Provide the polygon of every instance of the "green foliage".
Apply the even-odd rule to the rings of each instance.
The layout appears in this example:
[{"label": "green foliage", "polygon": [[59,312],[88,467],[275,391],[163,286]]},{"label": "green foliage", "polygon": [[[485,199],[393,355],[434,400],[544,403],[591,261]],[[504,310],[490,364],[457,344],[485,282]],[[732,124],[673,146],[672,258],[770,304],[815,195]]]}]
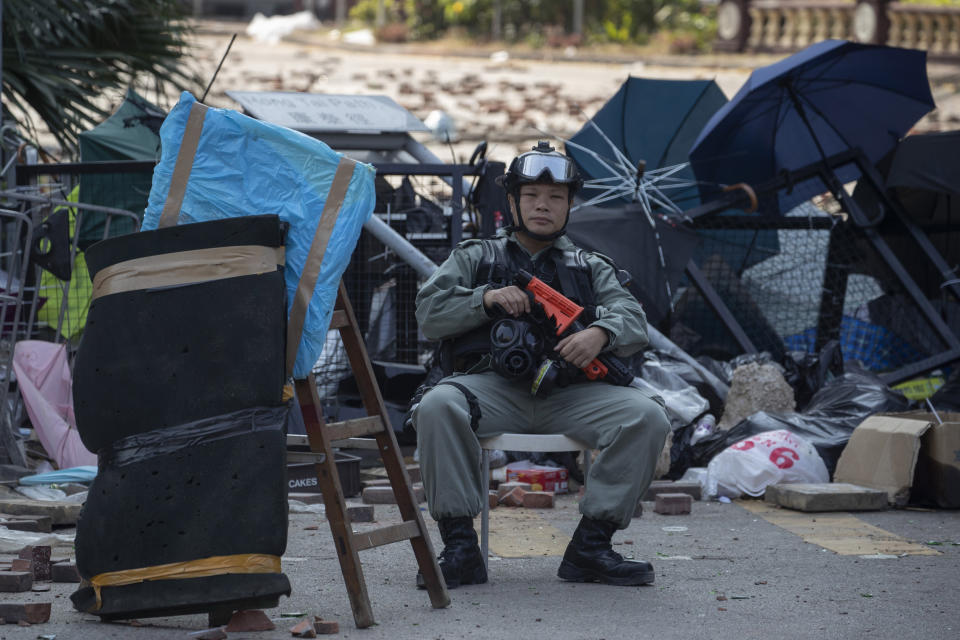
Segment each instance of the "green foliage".
[{"label": "green foliage", "polygon": [[[349,10],[349,15],[350,19],[369,24],[375,24],[378,4],[378,0],[360,0]],[[384,5],[384,18],[387,23],[399,22],[403,20],[403,13],[402,0],[382,0]]]},{"label": "green foliage", "polygon": [[[696,41],[698,47],[713,37],[715,26],[711,8],[705,12],[700,5],[700,0],[585,0],[584,19],[585,34],[589,40],[622,43],[645,43],[652,33],[662,29],[675,30]],[[392,8],[402,4],[402,9],[388,9],[388,21],[392,20],[389,10],[405,15],[411,38],[428,39],[441,37],[449,27],[458,27],[479,38],[489,37],[496,0],[385,0]],[[501,0],[501,12],[504,38],[510,41],[524,42],[532,46],[540,46],[549,40],[549,32],[558,30],[570,32],[573,27],[573,2],[569,0]],[[376,0],[361,0],[351,12],[351,17],[371,23],[375,19]],[[941,0],[956,2],[960,0]]]},{"label": "green foliage", "polygon": [[[184,20],[184,3],[177,0],[7,0],[2,3],[3,53],[3,97],[6,104],[15,105],[26,114],[30,108],[40,117],[62,147],[68,150],[76,149],[78,132],[98,123],[109,114],[99,105],[105,92],[122,90],[138,78],[150,78],[159,83],[168,82],[180,90],[201,86],[199,79],[183,66],[190,30]],[[30,131],[33,123],[22,120],[19,125]]]}]

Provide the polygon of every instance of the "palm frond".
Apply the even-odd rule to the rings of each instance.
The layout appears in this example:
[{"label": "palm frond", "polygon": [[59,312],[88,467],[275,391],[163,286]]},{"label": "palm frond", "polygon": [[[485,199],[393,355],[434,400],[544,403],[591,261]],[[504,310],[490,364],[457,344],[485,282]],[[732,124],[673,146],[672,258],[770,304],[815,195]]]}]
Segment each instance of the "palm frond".
[{"label": "palm frond", "polygon": [[[2,3],[3,53],[3,97],[6,104],[14,106],[22,114],[26,105],[42,120],[64,150],[75,151],[79,132],[96,124],[107,114],[101,106],[103,96],[112,92],[121,92],[137,80],[152,78],[160,85],[168,84],[177,90],[201,88],[203,83],[186,65],[191,32],[181,0],[7,0]],[[12,112],[19,125],[28,130],[35,130],[34,123],[22,121],[25,116]]]}]

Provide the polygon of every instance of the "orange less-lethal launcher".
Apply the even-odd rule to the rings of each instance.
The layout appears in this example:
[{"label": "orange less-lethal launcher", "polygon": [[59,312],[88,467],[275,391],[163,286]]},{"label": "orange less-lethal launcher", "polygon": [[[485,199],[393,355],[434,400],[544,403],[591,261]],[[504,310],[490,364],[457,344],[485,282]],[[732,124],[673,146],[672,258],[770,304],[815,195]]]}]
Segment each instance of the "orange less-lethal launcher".
[{"label": "orange less-lethal launcher", "polygon": [[[556,335],[563,338],[567,333],[575,333],[587,327],[577,320],[585,309],[528,272],[522,269],[517,272],[515,279],[517,285],[532,294],[535,302],[541,305],[546,316],[553,319],[556,324]],[[608,354],[601,354],[589,364],[583,370],[589,380],[602,380],[618,386],[630,386],[634,377],[628,368],[617,358]]]}]

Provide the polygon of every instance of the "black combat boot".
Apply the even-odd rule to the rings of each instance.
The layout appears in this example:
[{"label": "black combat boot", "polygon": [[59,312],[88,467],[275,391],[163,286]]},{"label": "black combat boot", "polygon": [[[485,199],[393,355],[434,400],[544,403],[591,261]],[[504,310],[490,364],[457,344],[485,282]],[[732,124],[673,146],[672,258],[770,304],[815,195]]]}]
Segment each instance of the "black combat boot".
[{"label": "black combat boot", "polygon": [[[441,518],[437,524],[445,547],[437,559],[448,589],[454,589],[461,585],[483,584],[487,582],[487,573],[473,524],[473,519],[469,517]],[[422,574],[418,571],[416,579],[418,588],[426,588]]]},{"label": "black combat boot", "polygon": [[591,519],[583,516],[567,548],[557,574],[563,580],[579,582],[599,582],[609,584],[631,586],[653,584],[655,575],[650,562],[627,560],[612,550],[610,541],[614,532],[618,527],[616,523]]}]

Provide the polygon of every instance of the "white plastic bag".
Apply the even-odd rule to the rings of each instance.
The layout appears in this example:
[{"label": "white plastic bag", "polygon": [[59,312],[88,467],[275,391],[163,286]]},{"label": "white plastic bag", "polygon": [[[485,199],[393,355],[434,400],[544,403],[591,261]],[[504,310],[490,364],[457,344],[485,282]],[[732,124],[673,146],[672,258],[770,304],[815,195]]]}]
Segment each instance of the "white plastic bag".
[{"label": "white plastic bag", "polygon": [[822,459],[814,447],[802,438],[786,430],[776,430],[761,433],[731,445],[712,459],[707,466],[707,495],[714,496],[738,497],[742,493],[754,496],[761,496],[769,485],[781,483],[820,483],[829,482],[829,474]]}]

